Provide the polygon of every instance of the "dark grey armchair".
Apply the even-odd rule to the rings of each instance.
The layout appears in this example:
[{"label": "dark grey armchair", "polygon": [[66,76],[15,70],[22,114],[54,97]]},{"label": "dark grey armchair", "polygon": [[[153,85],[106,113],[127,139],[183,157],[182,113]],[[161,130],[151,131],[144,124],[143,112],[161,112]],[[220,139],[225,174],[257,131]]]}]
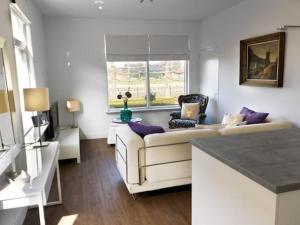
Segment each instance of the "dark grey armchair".
[{"label": "dark grey armchair", "polygon": [[196,124],[200,124],[204,122],[206,116],[205,112],[208,104],[209,98],[210,97],[200,94],[192,94],[188,95],[183,95],[179,96],[178,101],[179,104],[182,109],[182,103],[200,103],[199,106],[200,107],[199,112],[199,120],[181,119],[181,111],[175,111],[170,114],[171,118],[169,122],[169,127],[170,129],[183,128],[195,127]]}]

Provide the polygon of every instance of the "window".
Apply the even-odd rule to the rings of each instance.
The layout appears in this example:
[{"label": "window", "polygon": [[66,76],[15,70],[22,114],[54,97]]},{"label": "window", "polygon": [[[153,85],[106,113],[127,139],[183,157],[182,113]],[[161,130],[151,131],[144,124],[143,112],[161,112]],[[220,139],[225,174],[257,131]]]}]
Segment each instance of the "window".
[{"label": "window", "polygon": [[187,36],[143,35],[128,36],[106,35],[106,51],[107,65],[108,87],[108,95],[109,109],[123,108],[123,101],[116,98],[119,93],[123,94],[128,90],[132,93],[132,97],[128,102],[128,106],[132,108],[161,108],[178,106],[178,96],[186,94],[187,90],[188,62],[188,54],[189,48]]},{"label": "window", "polygon": [[32,123],[31,116],[34,115],[30,112],[26,112],[24,108],[24,103],[23,88],[35,87],[35,82],[33,64],[33,55],[31,39],[30,22],[28,19],[16,5],[17,4],[11,4],[11,15],[13,32],[15,52],[16,64],[17,68],[19,91],[20,103],[21,107],[22,119],[24,132],[25,134],[32,128]]}]

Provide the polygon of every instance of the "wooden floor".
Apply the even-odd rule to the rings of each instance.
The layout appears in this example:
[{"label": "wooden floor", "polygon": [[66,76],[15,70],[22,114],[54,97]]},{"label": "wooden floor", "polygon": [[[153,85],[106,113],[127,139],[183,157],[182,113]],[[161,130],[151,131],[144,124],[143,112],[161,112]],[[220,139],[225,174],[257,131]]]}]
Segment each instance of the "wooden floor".
[{"label": "wooden floor", "polygon": [[[64,161],[60,163],[61,179],[62,183],[63,205],[59,206],[45,207],[46,225],[191,225],[191,188],[189,186],[139,194],[137,200],[133,200],[129,194],[115,166],[113,147],[107,145],[105,139],[99,140],[90,140],[81,142],[81,157],[82,161],[80,165],[73,161]],[[29,209],[24,225],[39,225],[38,209]],[[51,199],[56,194],[55,185],[54,183],[50,197]],[[74,223],[71,221],[78,216]]]}]

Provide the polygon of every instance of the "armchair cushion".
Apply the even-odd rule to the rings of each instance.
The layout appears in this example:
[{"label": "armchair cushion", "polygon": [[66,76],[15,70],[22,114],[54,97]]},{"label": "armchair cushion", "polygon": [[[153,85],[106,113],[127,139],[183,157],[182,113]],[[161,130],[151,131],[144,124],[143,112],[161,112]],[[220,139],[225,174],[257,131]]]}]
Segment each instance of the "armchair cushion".
[{"label": "armchair cushion", "polygon": [[181,111],[174,111],[169,115],[171,116],[171,120],[178,119],[182,118],[181,117]]},{"label": "armchair cushion", "polygon": [[181,119],[187,119],[198,120],[199,118],[199,103],[182,103]]},{"label": "armchair cushion", "polygon": [[197,120],[187,120],[179,119],[175,119],[170,121],[169,122],[169,128],[171,129],[182,128],[186,128],[195,127],[198,122]]}]

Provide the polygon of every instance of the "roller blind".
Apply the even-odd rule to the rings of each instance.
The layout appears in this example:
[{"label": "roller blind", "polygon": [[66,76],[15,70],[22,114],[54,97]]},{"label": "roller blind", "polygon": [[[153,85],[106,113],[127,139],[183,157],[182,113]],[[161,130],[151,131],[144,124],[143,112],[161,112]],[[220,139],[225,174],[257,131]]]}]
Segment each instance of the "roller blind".
[{"label": "roller blind", "polygon": [[179,60],[188,60],[190,51],[189,38],[187,35],[105,35],[106,55],[106,61],[145,61],[149,60],[156,61]]},{"label": "roller blind", "polygon": [[186,35],[149,35],[149,60],[155,61],[172,60],[188,60],[189,58],[189,53],[190,49],[189,42],[189,37]]},{"label": "roller blind", "polygon": [[148,35],[105,35],[106,55],[106,60],[109,61],[147,61],[148,59],[148,54],[149,50],[148,43]]}]

